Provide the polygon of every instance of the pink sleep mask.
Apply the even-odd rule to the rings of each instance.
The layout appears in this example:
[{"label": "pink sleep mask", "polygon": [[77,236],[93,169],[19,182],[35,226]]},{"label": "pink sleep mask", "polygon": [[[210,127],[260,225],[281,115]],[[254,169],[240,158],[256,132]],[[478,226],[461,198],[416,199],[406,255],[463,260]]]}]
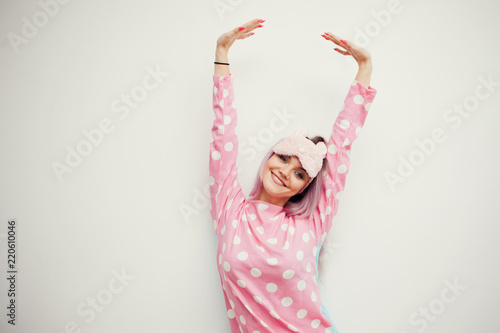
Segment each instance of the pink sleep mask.
[{"label": "pink sleep mask", "polygon": [[303,129],[299,129],[294,134],[283,139],[276,144],[273,150],[276,154],[291,156],[297,156],[303,167],[311,178],[314,178],[322,168],[323,160],[326,156],[327,148],[324,142],[319,142],[316,144],[307,138],[307,130]]}]

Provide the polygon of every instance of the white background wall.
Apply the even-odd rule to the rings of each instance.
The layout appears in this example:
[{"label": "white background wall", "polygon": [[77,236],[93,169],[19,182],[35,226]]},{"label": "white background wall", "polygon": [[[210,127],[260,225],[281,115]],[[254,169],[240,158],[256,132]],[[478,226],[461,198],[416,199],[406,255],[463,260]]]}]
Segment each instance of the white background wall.
[{"label": "white background wall", "polygon": [[[355,62],[333,51],[335,45],[319,36],[327,30],[367,48],[372,54],[374,67],[371,84],[378,92],[363,131],[353,148],[349,176],[329,241],[322,254],[321,296],[340,333],[498,332],[500,326],[499,193],[500,55],[498,43],[500,3],[496,0],[464,1],[395,0],[319,1],[208,0],[182,1],[70,1],[56,8],[51,0],[0,1],[0,134],[0,332],[66,332],[230,332],[216,265],[215,238],[204,189],[208,181],[209,140],[212,123],[212,82],[215,40],[224,32],[258,17],[267,21],[251,38],[235,43],[229,54],[239,116],[237,132],[241,144],[255,137],[263,147],[239,150],[240,181],[248,195],[260,161],[273,142],[303,126],[311,133],[328,136],[357,68]],[[17,221],[16,327],[7,324],[7,224],[10,218]],[[148,69],[160,72],[157,85],[126,115],[122,95],[139,94]],[[58,179],[53,163],[67,164],[68,148],[90,152]],[[113,128],[96,143],[86,147],[84,131],[95,131],[103,121]],[[430,140],[435,129],[441,130],[443,140],[427,155],[416,143]],[[272,118],[285,112],[290,115],[282,130],[267,136]],[[391,186],[386,177],[388,172],[401,178]],[[480,81],[495,81],[488,90]],[[462,286],[453,293],[447,284]],[[43,14],[43,3],[47,9],[53,16]]]}]

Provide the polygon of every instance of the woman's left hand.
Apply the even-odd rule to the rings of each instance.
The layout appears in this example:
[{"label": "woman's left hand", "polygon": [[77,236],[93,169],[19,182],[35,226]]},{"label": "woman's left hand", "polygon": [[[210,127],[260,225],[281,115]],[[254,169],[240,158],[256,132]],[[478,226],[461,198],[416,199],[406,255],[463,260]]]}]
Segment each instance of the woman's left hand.
[{"label": "woman's left hand", "polygon": [[[371,55],[366,49],[346,40],[342,40],[337,36],[328,32],[324,32],[326,33],[322,35],[325,39],[329,40],[346,50],[340,50],[342,49],[335,48],[336,51],[344,55],[351,56],[356,60],[359,66],[371,63]],[[341,42],[344,41],[345,43]]]}]

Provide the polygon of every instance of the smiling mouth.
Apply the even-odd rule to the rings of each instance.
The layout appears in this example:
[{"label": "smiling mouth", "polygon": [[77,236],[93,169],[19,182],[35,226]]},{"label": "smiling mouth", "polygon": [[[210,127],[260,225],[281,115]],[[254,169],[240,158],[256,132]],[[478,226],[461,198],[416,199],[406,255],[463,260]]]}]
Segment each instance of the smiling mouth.
[{"label": "smiling mouth", "polygon": [[273,172],[271,172],[273,180],[276,184],[286,187],[286,185],[282,182],[280,178],[276,176]]}]

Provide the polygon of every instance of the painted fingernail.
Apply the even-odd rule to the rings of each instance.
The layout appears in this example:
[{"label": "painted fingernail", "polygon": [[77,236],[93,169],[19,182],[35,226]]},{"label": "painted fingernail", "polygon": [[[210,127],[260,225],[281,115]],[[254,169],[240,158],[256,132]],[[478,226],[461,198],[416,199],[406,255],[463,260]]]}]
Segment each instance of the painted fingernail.
[{"label": "painted fingernail", "polygon": [[262,23],[266,22],[264,21],[266,20],[260,20],[257,22]]},{"label": "painted fingernail", "polygon": [[338,48],[334,48],[334,50],[339,51],[339,49]]},{"label": "painted fingernail", "polygon": [[241,31],[245,29],[245,27],[239,27],[240,32]]},{"label": "painted fingernail", "polygon": [[256,33],[251,33],[251,35],[254,35]]},{"label": "painted fingernail", "polygon": [[263,26],[264,25],[260,25],[258,26],[259,28]]},{"label": "painted fingernail", "polygon": [[344,44],[348,44],[347,43],[346,41],[341,39],[340,41]]}]

